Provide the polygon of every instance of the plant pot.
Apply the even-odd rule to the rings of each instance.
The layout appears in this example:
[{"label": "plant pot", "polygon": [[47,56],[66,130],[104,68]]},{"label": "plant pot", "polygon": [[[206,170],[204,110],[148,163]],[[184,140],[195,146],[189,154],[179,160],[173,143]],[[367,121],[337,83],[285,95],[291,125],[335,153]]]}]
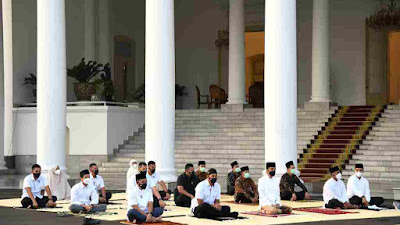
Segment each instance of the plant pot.
[{"label": "plant pot", "polygon": [[94,84],[92,83],[75,83],[74,86],[74,91],[78,101],[90,101],[92,95],[96,94],[96,89]]}]

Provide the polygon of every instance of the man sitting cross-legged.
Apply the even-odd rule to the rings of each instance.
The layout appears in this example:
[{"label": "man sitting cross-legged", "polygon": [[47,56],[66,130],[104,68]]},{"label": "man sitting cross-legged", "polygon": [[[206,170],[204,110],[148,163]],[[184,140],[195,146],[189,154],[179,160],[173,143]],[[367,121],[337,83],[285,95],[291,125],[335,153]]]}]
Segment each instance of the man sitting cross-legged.
[{"label": "man sitting cross-legged", "polygon": [[190,207],[191,203],[191,201],[194,197],[195,193],[195,188],[199,182],[199,181],[195,174],[194,173],[194,168],[193,164],[187,164],[185,167],[185,172],[178,177],[177,182],[177,187],[174,192],[174,199],[175,203],[177,206],[186,207]]},{"label": "man sitting cross-legged", "polygon": [[162,221],[160,217],[163,213],[163,208],[158,207],[154,208],[153,205],[153,195],[151,189],[147,189],[147,181],[145,173],[136,174],[136,184],[134,188],[129,192],[128,201],[128,207],[127,217],[130,222],[143,223],[160,222]]},{"label": "man sitting cross-legged", "polygon": [[[160,180],[160,176],[159,175],[156,171],[156,163],[153,161],[149,161],[148,164],[148,168],[146,176],[147,181],[149,186],[152,190],[153,194],[153,204],[155,208],[160,207],[164,208],[165,204],[164,200],[169,200],[170,198],[171,191],[167,189],[167,187],[164,181]],[[160,184],[163,190],[164,191],[159,191],[157,188],[157,184]]]},{"label": "man sitting cross-legged", "polygon": [[281,205],[280,200],[279,179],[275,177],[275,173],[276,165],[274,162],[267,162],[266,165],[266,174],[258,180],[258,190],[260,197],[259,202],[260,208],[262,212],[268,215],[286,214],[290,214],[292,210],[290,207],[284,206]]},{"label": "man sitting cross-legged", "polygon": [[206,162],[204,161],[199,161],[198,164],[198,169],[195,174],[199,178],[200,182],[206,179],[207,177],[206,166]]},{"label": "man sitting cross-legged", "polygon": [[339,169],[340,168],[336,166],[334,167],[329,169],[329,170],[331,174],[331,179],[327,180],[323,187],[323,198],[325,205],[326,208],[341,209],[357,209],[358,207],[349,203],[344,182],[341,179],[341,174]]},{"label": "man sitting cross-legged", "polygon": [[235,184],[238,177],[240,177],[240,171],[239,165],[237,161],[235,161],[231,163],[232,171],[230,171],[227,175],[227,194],[230,195],[234,195],[235,193]]},{"label": "man sitting cross-legged", "polygon": [[240,174],[240,177],[236,179],[235,186],[235,194],[234,199],[235,197],[235,202],[240,203],[257,203],[258,201],[258,192],[257,187],[252,178],[250,178],[249,168],[250,167],[246,166],[239,169],[241,170]]},{"label": "man sitting cross-legged", "polygon": [[112,196],[111,192],[106,192],[106,190],[103,178],[99,175],[98,176],[99,169],[98,171],[98,167],[95,163],[91,163],[89,167],[91,185],[94,186],[99,195],[99,202],[101,203],[105,203],[107,204],[109,200]]},{"label": "man sitting cross-legged", "polygon": [[84,170],[80,172],[81,182],[75,184],[71,190],[71,204],[69,208],[71,212],[76,213],[85,212],[83,213],[98,212],[102,212],[106,211],[107,206],[104,204],[99,204],[99,197],[95,187],[90,184],[89,172],[88,170]]},{"label": "man sitting cross-legged", "polygon": [[[53,197],[46,178],[43,176],[41,176],[41,168],[37,163],[32,166],[31,174],[25,177],[23,185],[22,199],[21,203],[23,208],[34,208],[51,207],[55,207],[57,199],[54,195]],[[47,195],[52,197],[50,200],[47,196],[43,196],[45,189]]]},{"label": "man sitting cross-legged", "polygon": [[380,206],[384,201],[385,200],[381,197],[371,197],[370,192],[369,184],[368,180],[364,177],[363,176],[364,169],[363,164],[356,164],[355,167],[355,174],[351,176],[348,180],[347,185],[347,197],[349,198],[349,202],[353,205],[356,205],[362,208],[368,207],[369,205],[373,205]]},{"label": "man sitting cross-legged", "polygon": [[191,210],[197,218],[203,218],[214,219],[218,217],[230,217],[237,218],[239,213],[235,212],[231,212],[229,206],[221,206],[220,203],[221,193],[221,189],[220,185],[216,182],[217,180],[217,172],[214,168],[207,171],[207,179],[201,182],[197,185],[196,190],[195,198],[192,199],[191,206]]},{"label": "man sitting cross-legged", "polygon": [[[280,184],[280,194],[281,200],[288,200],[292,201],[303,200],[309,200],[311,199],[306,187],[305,186],[299,179],[295,174],[296,172],[295,167],[293,161],[290,161],[285,164],[287,169],[287,173],[284,174],[281,179]],[[295,192],[295,185],[299,186],[302,190],[301,192]]]}]

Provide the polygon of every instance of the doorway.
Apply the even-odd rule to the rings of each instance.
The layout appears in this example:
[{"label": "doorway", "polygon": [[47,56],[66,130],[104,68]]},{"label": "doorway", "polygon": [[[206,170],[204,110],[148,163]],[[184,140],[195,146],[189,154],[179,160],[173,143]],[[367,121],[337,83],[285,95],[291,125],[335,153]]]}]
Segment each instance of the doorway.
[{"label": "doorway", "polygon": [[256,32],[245,32],[245,43],[246,65],[246,91],[247,97],[249,92],[249,88],[253,85],[259,83],[259,84],[264,82],[264,46],[265,32]]},{"label": "doorway", "polygon": [[388,85],[388,103],[390,103],[399,104],[400,96],[400,32],[397,32],[393,31],[388,33],[388,71],[387,75]]},{"label": "doorway", "polygon": [[114,84],[116,89],[115,96],[115,100],[118,102],[124,102],[128,101],[132,99],[132,94],[135,88],[135,61],[133,51],[134,53],[134,43],[132,39],[128,36],[124,35],[118,35],[114,37],[114,64],[113,68],[114,76]]}]

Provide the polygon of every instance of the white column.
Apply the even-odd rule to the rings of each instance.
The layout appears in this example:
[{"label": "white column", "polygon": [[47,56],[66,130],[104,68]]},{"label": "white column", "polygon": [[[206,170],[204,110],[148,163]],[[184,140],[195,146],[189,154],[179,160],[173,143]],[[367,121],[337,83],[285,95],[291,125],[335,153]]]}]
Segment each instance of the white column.
[{"label": "white column", "polygon": [[228,104],[242,104],[246,103],[245,78],[245,16],[244,18],[245,11],[244,0],[230,0],[229,3],[229,85]]},{"label": "white column", "polygon": [[175,55],[174,22],[174,0],[146,0],[145,66],[145,88],[146,92],[145,99],[145,155],[146,161],[152,160],[156,162],[157,170],[160,174],[163,180],[169,182],[176,182],[175,163]]},{"label": "white column", "polygon": [[52,165],[59,165],[62,170],[66,170],[66,153],[65,149],[66,123],[66,47],[65,24],[65,4],[64,0],[37,0],[37,162],[42,166],[42,170],[47,171]]},{"label": "white column", "polygon": [[98,30],[98,55],[97,59],[99,63],[105,64],[108,63],[112,64],[111,49],[112,40],[110,28],[110,1],[108,0],[98,0],[98,17],[97,15],[98,20],[97,24]]},{"label": "white column", "polygon": [[297,162],[297,149],[296,145],[297,133],[297,120],[296,116],[297,110],[297,95],[296,28],[296,0],[265,0],[265,82],[264,81],[265,99],[265,162],[274,161],[277,165],[277,175],[283,175],[286,171],[285,162],[292,161]]},{"label": "white column", "polygon": [[312,93],[311,102],[330,102],[330,90],[329,67],[329,0],[313,0],[313,20],[312,43]]},{"label": "white column", "polygon": [[[4,79],[4,150],[2,155],[11,155],[12,151],[13,121],[13,48],[12,25],[12,0],[2,0],[3,38]],[[2,156],[2,158],[0,161],[4,161]]]},{"label": "white column", "polygon": [[95,0],[86,0],[84,1],[85,13],[85,57],[86,61],[93,60],[95,60],[96,56],[96,27]]}]

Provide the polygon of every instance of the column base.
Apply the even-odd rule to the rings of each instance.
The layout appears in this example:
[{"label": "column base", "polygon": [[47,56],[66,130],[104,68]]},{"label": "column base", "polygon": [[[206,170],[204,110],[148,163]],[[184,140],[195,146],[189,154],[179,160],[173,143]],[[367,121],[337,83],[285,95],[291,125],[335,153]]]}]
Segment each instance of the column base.
[{"label": "column base", "polygon": [[330,102],[313,102],[309,101],[311,102],[305,102],[304,105],[304,109],[307,111],[323,111],[330,110],[330,107],[335,105],[334,103]]},{"label": "column base", "polygon": [[224,112],[243,112],[244,110],[244,104],[222,104],[221,107],[221,111]]}]

